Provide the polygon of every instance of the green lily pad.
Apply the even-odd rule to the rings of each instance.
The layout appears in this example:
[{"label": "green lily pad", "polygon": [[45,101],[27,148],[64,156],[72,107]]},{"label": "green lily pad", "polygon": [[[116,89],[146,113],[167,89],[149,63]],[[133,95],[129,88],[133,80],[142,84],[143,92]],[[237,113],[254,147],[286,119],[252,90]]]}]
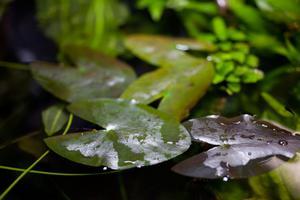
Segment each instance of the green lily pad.
[{"label": "green lily pad", "polygon": [[191,139],[186,129],[172,118],[165,114],[145,105],[137,104],[133,101],[108,99],[96,99],[72,103],[68,108],[74,114],[86,120],[105,128],[105,130],[100,130],[66,135],[47,138],[45,141],[49,148],[60,155],[75,162],[93,166],[106,166],[112,169],[123,169],[157,164],[170,159],[185,152],[189,147],[191,143]]},{"label": "green lily pad", "polygon": [[182,68],[186,67],[186,64],[191,62],[190,59],[193,60],[193,57],[187,55],[185,51],[189,50],[206,51],[213,51],[217,48],[211,43],[203,41],[198,41],[193,39],[183,38],[177,38],[162,36],[154,35],[150,35],[136,34],[128,36],[125,40],[125,45],[133,54],[142,59],[154,65],[161,67],[172,67],[176,66]]},{"label": "green lily pad", "polygon": [[60,104],[55,105],[51,106],[42,112],[42,120],[44,125],[44,129],[47,135],[50,136],[62,129],[64,125],[67,121],[68,120],[68,116],[64,110],[64,106]]},{"label": "green lily pad", "polygon": [[130,85],[124,92],[121,97],[125,99],[132,99],[140,103],[147,104],[159,99],[163,98],[158,108],[158,109],[167,113],[179,120],[187,116],[189,111],[205,93],[207,89],[212,81],[214,74],[214,70],[212,64],[203,58],[197,58],[192,56],[185,52],[187,50],[201,50],[205,49],[212,50],[214,47],[208,43],[204,43],[193,40],[155,36],[139,35],[128,36],[125,42],[126,45],[134,54],[148,62],[162,67],[154,71],[144,75]]},{"label": "green lily pad", "polygon": [[31,69],[33,76],[43,88],[57,97],[63,100],[70,102],[87,99],[105,97],[110,97],[114,98],[118,97],[123,91],[135,78],[134,71],[127,65],[115,59],[103,55],[98,52],[88,51],[81,51],[73,49],[70,57],[76,65],[76,67],[64,66],[66,65],[53,64],[42,62],[35,62],[31,64]]}]

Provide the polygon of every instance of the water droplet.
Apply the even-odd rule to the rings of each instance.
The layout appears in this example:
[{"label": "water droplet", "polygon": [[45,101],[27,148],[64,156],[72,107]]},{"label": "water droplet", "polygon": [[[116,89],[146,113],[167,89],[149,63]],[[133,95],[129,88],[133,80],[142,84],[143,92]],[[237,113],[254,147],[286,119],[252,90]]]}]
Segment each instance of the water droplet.
[{"label": "water droplet", "polygon": [[140,168],[142,167],[142,165],[138,165],[135,167]]},{"label": "water droplet", "polygon": [[186,51],[190,48],[186,45],[180,44],[177,44],[176,47],[176,49],[184,51]]},{"label": "water droplet", "polygon": [[208,118],[214,119],[219,118],[219,115],[209,115],[205,117]]},{"label": "water droplet", "polygon": [[284,146],[288,145],[288,142],[285,140],[280,140],[279,139],[278,144]]},{"label": "water droplet", "polygon": [[226,182],[230,179],[229,178],[228,176],[224,176],[222,180]]},{"label": "water droplet", "polygon": [[223,134],[224,135],[220,135],[219,138],[222,142],[224,142],[228,140],[227,135]]},{"label": "water droplet", "polygon": [[214,60],[213,59],[212,56],[207,56],[207,60],[210,61]]},{"label": "water droplet", "polygon": [[129,102],[132,104],[134,104],[132,105],[139,103],[134,99],[133,99]]},{"label": "water droplet", "polygon": [[265,124],[261,124],[262,127],[269,127]]},{"label": "water droplet", "polygon": [[103,169],[105,172],[108,168],[107,167],[103,167]]},{"label": "water droplet", "polygon": [[253,154],[250,152],[248,152],[248,155],[251,156]]},{"label": "water droplet", "polygon": [[173,142],[172,141],[168,141],[167,144],[173,144]]},{"label": "water droplet", "polygon": [[108,124],[106,128],[108,131],[113,130],[115,130],[117,127],[117,125],[113,124]]}]

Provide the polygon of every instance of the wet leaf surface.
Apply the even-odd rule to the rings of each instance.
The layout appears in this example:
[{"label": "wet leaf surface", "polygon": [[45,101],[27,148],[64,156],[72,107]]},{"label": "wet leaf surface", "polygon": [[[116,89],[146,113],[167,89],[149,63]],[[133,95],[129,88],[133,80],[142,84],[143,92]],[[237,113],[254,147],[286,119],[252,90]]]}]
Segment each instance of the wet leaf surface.
[{"label": "wet leaf surface", "polygon": [[71,61],[75,63],[76,67],[67,66],[42,62],[36,62],[31,64],[31,70],[34,78],[41,84],[43,88],[57,97],[63,100],[70,102],[87,99],[103,97],[110,97],[114,98],[118,97],[135,78],[134,71],[127,65],[115,59],[87,49],[83,49],[72,47],[68,55],[71,59]]},{"label": "wet leaf surface", "polygon": [[191,50],[204,51],[213,51],[217,48],[213,44],[203,41],[198,41],[193,39],[181,38],[177,38],[162,36],[150,35],[137,34],[128,36],[125,40],[125,45],[133,54],[146,61],[150,63],[159,67],[176,67],[185,68],[190,61],[190,59],[193,60],[193,56],[186,56],[188,55],[185,51]]},{"label": "wet leaf surface", "polygon": [[203,96],[212,81],[214,74],[214,70],[212,64],[203,58],[197,58],[190,55],[185,52],[187,50],[212,50],[214,47],[208,43],[204,43],[193,40],[145,35],[132,35],[127,38],[125,42],[126,46],[137,56],[150,63],[162,67],[141,77],[128,87],[122,95],[122,98],[129,99],[133,99],[138,102],[146,104],[150,103],[161,98],[162,100],[158,108],[158,109],[176,117],[179,120],[187,116],[190,108],[194,106],[197,101]]},{"label": "wet leaf surface", "polygon": [[105,130],[97,130],[90,132],[86,132],[48,138],[45,141],[49,148],[60,155],[73,161],[92,166],[106,166],[112,169],[123,169],[156,164],[170,159],[181,154],[189,148],[191,142],[190,136],[183,126],[182,126],[172,118],[150,107],[140,104],[136,104],[132,101],[105,99],[92,100],[76,102],[69,106],[69,110],[80,117],[86,120],[105,128]]},{"label": "wet leaf surface", "polygon": [[60,104],[56,104],[56,105],[51,106],[42,112],[42,118],[44,126],[44,129],[47,135],[50,136],[62,129],[64,125],[67,121],[68,120],[68,116],[66,112],[64,110],[64,106]]},{"label": "wet leaf surface", "polygon": [[193,140],[197,142],[203,142],[215,145],[220,145],[186,160],[173,167],[174,171],[180,174],[200,178],[220,178],[224,177],[235,178],[242,178],[257,175],[271,170],[277,167],[287,160],[293,157],[300,148],[300,137],[291,132],[266,121],[258,120],[249,115],[242,115],[234,118],[227,118],[219,116],[210,116],[203,118],[190,120],[184,123],[191,135]]}]

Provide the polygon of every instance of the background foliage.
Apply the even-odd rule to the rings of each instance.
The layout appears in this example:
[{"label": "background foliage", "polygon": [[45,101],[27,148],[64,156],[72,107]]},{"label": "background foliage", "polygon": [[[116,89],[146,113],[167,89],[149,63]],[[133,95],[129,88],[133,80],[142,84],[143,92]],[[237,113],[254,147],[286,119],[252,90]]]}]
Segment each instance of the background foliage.
[{"label": "background foliage", "polygon": [[[8,68],[0,68],[0,147],[1,165],[26,168],[48,149],[42,140],[46,137],[61,132],[66,125],[69,113],[65,108],[66,101],[71,102],[78,96],[82,100],[94,97],[121,97],[127,99],[134,99],[173,116],[177,121],[214,114],[218,114],[230,117],[246,113],[254,115],[261,119],[272,120],[295,131],[300,131],[300,2],[296,0],[227,0],[223,1],[169,0],[139,0],[135,1],[101,0],[86,1],[82,0],[36,0],[25,4],[20,1],[0,1],[1,27],[1,66]],[[207,149],[205,145],[192,145],[189,150],[180,156],[158,165],[98,176],[86,177],[65,177],[69,173],[99,173],[99,169],[80,165],[51,154],[42,160],[36,169],[48,172],[65,172],[64,177],[51,177],[36,175],[28,175],[10,194],[12,199],[36,196],[52,199],[57,198],[78,199],[82,198],[125,199],[300,199],[298,170],[300,165],[298,154],[292,161],[269,173],[247,179],[224,182],[220,180],[194,180],[172,173],[169,169],[181,160]],[[102,129],[75,116],[70,131],[75,132],[89,131]],[[1,187],[3,191],[19,173],[1,171]],[[37,64],[26,65],[38,60],[50,61],[54,76],[44,67],[37,68]],[[124,78],[124,82],[112,86],[110,81],[120,77]],[[105,54],[111,56],[108,60],[97,60],[96,57]],[[97,94],[99,85],[109,85],[103,88],[103,93]],[[63,91],[57,90],[57,82],[64,85]],[[190,70],[195,70],[193,74],[186,73]],[[93,73],[95,67],[100,73]],[[115,66],[107,69],[108,64]],[[105,168],[101,173],[107,173]],[[44,91],[41,86],[50,93]]]}]

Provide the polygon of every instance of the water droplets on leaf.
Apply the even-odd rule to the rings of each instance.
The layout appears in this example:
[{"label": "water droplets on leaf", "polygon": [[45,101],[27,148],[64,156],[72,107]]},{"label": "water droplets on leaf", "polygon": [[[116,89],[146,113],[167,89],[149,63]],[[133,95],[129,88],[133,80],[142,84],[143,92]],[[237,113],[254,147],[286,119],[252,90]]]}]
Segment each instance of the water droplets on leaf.
[{"label": "water droplets on leaf", "polygon": [[189,148],[190,144],[190,137],[187,131],[177,122],[172,118],[148,106],[139,104],[132,104],[131,101],[116,99],[96,99],[72,103],[68,108],[70,111],[82,118],[98,125],[106,129],[104,130],[93,131],[76,134],[69,134],[64,136],[50,137],[45,140],[47,145],[54,151],[64,157],[76,162],[92,166],[105,166],[114,169],[123,169],[156,164],[170,159],[181,154]]},{"label": "water droplets on leaf", "polygon": [[105,97],[117,98],[135,78],[135,73],[128,65],[114,58],[102,54],[102,53],[86,48],[73,46],[64,49],[67,56],[75,65],[75,67],[61,64],[54,64],[43,62],[35,62],[31,64],[31,71],[35,80],[46,90],[55,96],[63,100],[70,102],[87,99]]},{"label": "water droplets on leaf", "polygon": [[234,118],[216,117],[206,117],[198,119],[193,119],[184,123],[185,127],[187,128],[195,142],[205,142],[214,145],[221,145],[187,159],[173,167],[174,171],[180,174],[193,177],[204,178],[223,178],[221,177],[240,178],[257,175],[272,170],[294,156],[296,152],[300,149],[300,137],[294,135],[290,132],[269,122],[258,120],[249,115],[242,115]]}]

